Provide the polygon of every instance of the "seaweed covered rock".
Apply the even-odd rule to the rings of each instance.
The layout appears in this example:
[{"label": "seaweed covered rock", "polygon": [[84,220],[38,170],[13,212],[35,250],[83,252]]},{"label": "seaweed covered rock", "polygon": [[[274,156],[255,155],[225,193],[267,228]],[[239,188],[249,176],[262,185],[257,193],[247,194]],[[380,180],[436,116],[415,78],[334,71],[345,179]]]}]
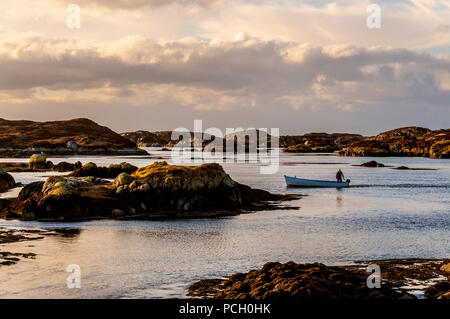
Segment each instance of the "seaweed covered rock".
[{"label": "seaweed covered rock", "polygon": [[83,219],[87,210],[89,204],[88,195],[81,193],[86,189],[102,183],[103,181],[93,177],[85,177],[81,178],[73,177],[51,176],[44,182],[36,182],[26,185],[21,191],[16,199],[7,207],[2,210],[0,214],[3,218],[16,218],[28,220],[39,219],[61,220],[62,219]]},{"label": "seaweed covered rock", "polygon": [[156,162],[148,166],[143,167],[134,172],[131,176],[123,173],[116,178],[115,184],[117,188],[116,192],[122,196],[130,196],[141,199],[145,201],[151,198],[153,207],[157,207],[163,209],[189,210],[196,209],[213,209],[219,207],[223,209],[237,208],[243,204],[239,184],[233,181],[220,165],[214,163],[197,166],[182,166],[170,165],[165,162]]},{"label": "seaweed covered rock", "polygon": [[115,186],[117,187],[127,185],[133,182],[135,179],[125,172],[122,172],[116,177],[115,182]]},{"label": "seaweed covered rock", "polygon": [[[236,215],[243,211],[253,211],[261,209],[281,208],[276,202],[300,198],[293,195],[277,195],[261,190],[253,189],[235,182],[226,174],[221,166],[217,164],[206,164],[194,167],[169,165],[165,162],[157,162],[140,169],[131,174],[122,171],[113,182],[100,179],[96,177],[56,176],[49,177],[46,182],[33,183],[24,187],[17,198],[0,210],[0,218],[75,220],[95,218],[142,218],[146,219],[165,218],[186,218]],[[97,165],[87,164],[86,169],[95,169]]]},{"label": "seaweed covered rock", "polygon": [[233,275],[224,280],[217,279],[203,280],[193,284],[189,289],[189,296],[196,297],[226,299],[301,299],[312,300],[327,299],[397,299],[405,295],[387,287],[379,289],[369,289],[366,284],[367,274],[361,271],[354,271],[340,267],[330,267],[320,263],[306,264],[297,264],[291,261],[284,264],[276,262],[265,263],[261,270],[253,270],[245,274],[239,273]]},{"label": "seaweed covered rock", "polygon": [[15,187],[16,184],[14,178],[0,167],[0,192],[5,192],[7,191],[11,188]]},{"label": "seaweed covered rock", "polygon": [[39,154],[33,154],[29,159],[29,165],[30,169],[39,169],[48,168],[54,165],[50,162],[47,162],[47,156],[43,153]]},{"label": "seaweed covered rock", "polygon": [[139,169],[131,175],[139,184],[148,183],[154,189],[168,189],[171,191],[194,191],[212,189],[223,187],[234,187],[237,185],[223,169],[219,164],[214,163],[197,166],[182,166],[170,165],[163,161],[153,163],[153,164]]},{"label": "seaweed covered rock", "polygon": [[114,178],[123,172],[130,174],[139,169],[135,166],[126,162],[123,162],[119,164],[112,164],[107,167],[98,167],[94,162],[89,162],[73,172],[69,175],[72,176],[79,177],[94,176],[102,178]]}]

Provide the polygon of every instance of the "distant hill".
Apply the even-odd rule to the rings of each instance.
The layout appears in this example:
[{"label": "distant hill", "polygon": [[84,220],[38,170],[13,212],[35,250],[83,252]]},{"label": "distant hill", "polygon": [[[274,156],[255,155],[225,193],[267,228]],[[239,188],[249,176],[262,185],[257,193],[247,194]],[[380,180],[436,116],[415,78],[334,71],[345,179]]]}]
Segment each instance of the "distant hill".
[{"label": "distant hill", "polygon": [[[338,151],[338,156],[415,156],[435,158],[449,158],[450,148],[450,129],[437,130],[433,131],[429,129],[420,127],[404,127],[381,133],[375,136],[367,137],[358,134],[344,133],[309,133],[302,135],[281,135],[279,138],[279,145],[284,152],[299,153],[322,152],[334,152]],[[179,141],[171,139],[171,131],[160,131],[156,132],[140,131],[124,133],[120,134],[141,146],[173,147]],[[232,138],[241,137],[249,132],[244,131],[240,133],[226,135],[222,143],[225,150],[225,141]],[[210,140],[207,135],[202,145],[208,149],[214,149],[215,146],[207,145]],[[271,136],[267,135],[267,145],[271,146]],[[250,134],[249,138],[255,141],[255,137]],[[246,149],[250,140],[246,138]],[[191,142],[193,146],[194,138],[191,138]]]},{"label": "distant hill", "polygon": [[137,149],[136,144],[128,139],[123,137],[106,127],[98,124],[91,120],[83,118],[69,120],[42,122],[25,121],[19,120],[19,121],[0,119],[0,153],[9,156],[19,156],[41,151],[50,154],[70,154],[74,153],[81,154],[143,154],[142,150]]},{"label": "distant hill", "polygon": [[[365,138],[359,134],[337,133],[328,134],[326,133],[309,133],[304,135],[284,136],[279,136],[279,146],[284,148],[284,152],[333,152],[341,149],[357,141],[361,141]],[[245,130],[244,131],[228,134],[223,139],[219,138],[223,142],[217,141],[213,144],[209,144],[211,139],[209,135],[205,134],[204,138],[203,145],[208,150],[214,149],[218,145],[222,145],[222,149],[226,151],[226,142],[232,139],[239,141],[245,141],[246,152],[250,143],[262,147],[270,147],[272,136],[266,132],[262,132],[261,141],[259,139],[261,132],[260,130],[253,131]],[[172,131],[159,131],[155,132],[143,131],[121,133],[121,135],[128,138],[141,147],[171,147],[177,144],[178,140],[171,140]],[[194,135],[191,131],[191,137],[190,141],[192,147],[194,144]]]},{"label": "distant hill", "polygon": [[[172,147],[176,145],[179,141],[179,139],[171,139],[172,131],[160,131],[152,132],[140,130],[138,131],[121,133],[121,136],[125,137],[129,139],[140,147]],[[190,146],[194,146],[194,142],[195,140],[193,132],[190,132],[191,137],[190,140]],[[205,142],[211,139],[211,136],[207,134],[203,134]],[[202,145],[208,144],[206,142]]]}]

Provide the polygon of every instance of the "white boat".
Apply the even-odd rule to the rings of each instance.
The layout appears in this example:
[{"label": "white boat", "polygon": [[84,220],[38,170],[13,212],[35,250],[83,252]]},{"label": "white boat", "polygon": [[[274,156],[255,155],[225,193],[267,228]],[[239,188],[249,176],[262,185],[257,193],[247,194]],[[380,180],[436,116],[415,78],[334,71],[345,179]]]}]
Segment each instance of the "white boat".
[{"label": "white boat", "polygon": [[328,181],[322,180],[316,180],[297,178],[296,176],[292,177],[284,175],[284,176],[287,186],[306,187],[325,187],[336,188],[349,187],[350,181],[348,178],[345,182]]}]

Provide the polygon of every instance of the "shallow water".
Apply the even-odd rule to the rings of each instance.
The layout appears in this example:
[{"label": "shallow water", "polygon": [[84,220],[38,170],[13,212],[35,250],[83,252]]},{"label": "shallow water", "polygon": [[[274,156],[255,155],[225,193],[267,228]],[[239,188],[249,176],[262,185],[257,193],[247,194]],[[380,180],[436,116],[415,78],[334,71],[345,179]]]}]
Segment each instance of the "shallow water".
[{"label": "shallow water", "polygon": [[[300,193],[309,195],[290,204],[301,209],[260,212],[225,218],[172,221],[96,221],[77,223],[48,223],[9,221],[0,221],[0,227],[38,227],[43,228],[76,227],[82,231],[74,237],[49,237],[42,240],[0,245],[0,250],[37,253],[36,259],[22,260],[15,265],[0,267],[0,297],[63,298],[73,297],[90,298],[151,298],[184,297],[188,286],[196,280],[227,275],[260,267],[267,261],[322,262],[328,264],[340,264],[362,259],[421,257],[437,258],[450,256],[450,161],[421,158],[375,158],[386,165],[433,168],[438,170],[419,171],[356,167],[351,165],[368,161],[373,158],[353,158],[318,155],[281,154],[279,173],[272,175],[260,175],[257,164],[224,164],[226,171],[239,182],[277,193]],[[353,180],[349,189],[287,189],[284,184],[283,174],[318,179],[333,179],[337,168],[342,168],[346,177]],[[144,158],[127,157],[117,158],[103,157],[49,158],[54,162],[80,160],[84,163],[92,161],[102,166],[125,160],[141,167],[155,161],[157,157],[169,159],[169,152],[152,151],[152,156]],[[67,289],[65,268],[70,264],[78,264],[81,268],[82,289]],[[34,173],[13,173],[16,181],[24,183],[44,179],[50,174]],[[0,161],[16,161],[12,159],[0,159]],[[11,192],[3,196],[15,195]]]}]

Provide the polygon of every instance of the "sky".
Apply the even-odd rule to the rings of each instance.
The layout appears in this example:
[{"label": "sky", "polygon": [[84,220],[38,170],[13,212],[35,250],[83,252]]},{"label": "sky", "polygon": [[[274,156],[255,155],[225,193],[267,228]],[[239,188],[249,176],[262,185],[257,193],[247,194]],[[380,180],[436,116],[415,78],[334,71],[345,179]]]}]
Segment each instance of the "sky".
[{"label": "sky", "polygon": [[[401,126],[423,126],[433,129],[450,128],[450,0],[382,0],[376,1],[354,0],[329,1],[325,0],[11,0],[1,0],[0,5],[0,118],[44,121],[87,117],[118,132],[138,130],[172,130],[179,127],[192,128],[196,119],[203,120],[203,128],[279,128],[282,134],[297,134],[309,132],[348,132],[371,135]],[[380,28],[368,28],[366,19],[374,12],[367,9],[372,3],[380,7]],[[66,11],[70,3],[80,7],[80,26],[74,28],[74,11]]]}]

